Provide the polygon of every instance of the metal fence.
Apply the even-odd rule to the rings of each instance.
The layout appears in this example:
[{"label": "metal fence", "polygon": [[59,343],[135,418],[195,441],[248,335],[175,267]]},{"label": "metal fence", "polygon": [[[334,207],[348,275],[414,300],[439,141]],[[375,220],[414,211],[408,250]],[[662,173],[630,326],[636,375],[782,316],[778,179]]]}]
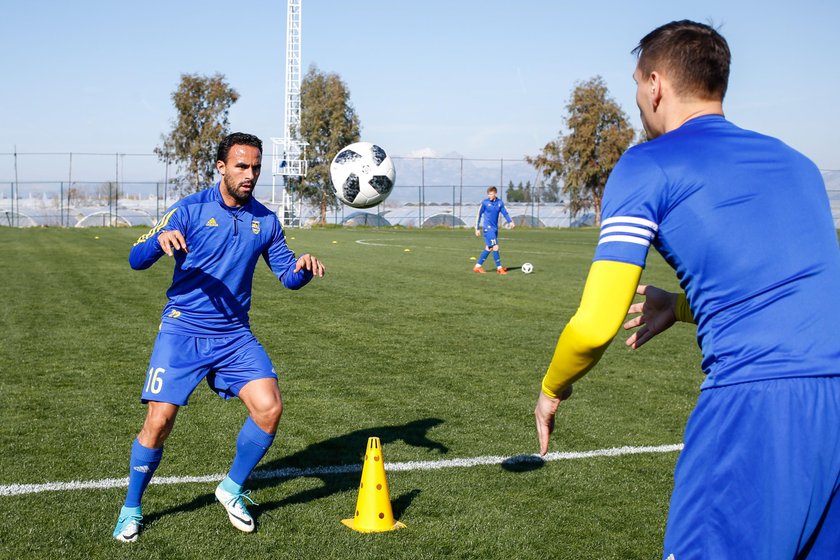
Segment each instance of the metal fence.
[{"label": "metal fence", "polygon": [[[0,184],[0,226],[23,227],[153,226],[178,197],[163,182],[131,183],[87,183],[45,182],[12,184]],[[452,227],[473,227],[479,203],[486,195],[486,185],[404,185],[396,187],[389,198],[377,207],[361,210],[342,205],[327,209],[326,220],[328,224],[355,226]],[[570,227],[592,224],[592,213],[571,216],[565,203],[546,203],[536,200],[525,203],[506,203],[509,213],[519,226],[542,227]],[[293,227],[313,225],[320,221],[320,207],[295,201],[293,213],[287,214],[286,221]],[[280,210],[279,200],[272,200],[270,185],[257,185],[257,199],[276,212]],[[506,188],[501,186],[500,191],[504,200]]]},{"label": "metal fence", "polygon": [[[153,226],[179,196],[170,183],[170,169],[151,154],[0,153],[0,176],[8,173],[11,179],[0,181],[0,226],[19,227]],[[359,210],[341,205],[328,210],[327,223],[348,226],[473,227],[479,204],[490,185],[496,186],[518,226],[539,227],[573,227],[593,224],[592,213],[571,215],[561,193],[558,200],[550,195],[535,169],[524,160],[447,157],[393,157],[397,171],[396,187],[387,200],[375,208]],[[279,210],[282,179],[264,171],[256,190],[256,198],[275,211]],[[823,170],[836,227],[840,228],[840,170]],[[283,217],[292,226],[309,226],[320,220],[319,208],[298,202],[292,214]],[[510,202],[507,190],[511,186],[531,185],[530,202]],[[44,174],[54,176],[66,172],[66,180],[36,180]],[[263,170],[271,170],[270,156],[264,156]],[[159,175],[157,180],[137,179]]]}]

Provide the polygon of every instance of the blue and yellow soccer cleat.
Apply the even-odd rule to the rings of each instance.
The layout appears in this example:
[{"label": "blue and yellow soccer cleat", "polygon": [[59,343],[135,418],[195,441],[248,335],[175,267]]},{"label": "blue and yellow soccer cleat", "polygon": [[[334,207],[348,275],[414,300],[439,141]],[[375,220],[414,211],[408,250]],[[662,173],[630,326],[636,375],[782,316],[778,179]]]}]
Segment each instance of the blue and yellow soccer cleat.
[{"label": "blue and yellow soccer cleat", "polygon": [[142,525],[141,507],[136,507],[132,508],[122,507],[116,526],[113,533],[113,537],[118,540],[124,542],[136,542]]},{"label": "blue and yellow soccer cleat", "polygon": [[244,532],[253,532],[255,528],[255,523],[253,518],[248,511],[245,504],[246,500],[252,504],[257,505],[250,497],[250,491],[246,491],[241,493],[233,493],[226,491],[220,483],[215,490],[215,495],[218,500],[224,507],[233,526]]}]

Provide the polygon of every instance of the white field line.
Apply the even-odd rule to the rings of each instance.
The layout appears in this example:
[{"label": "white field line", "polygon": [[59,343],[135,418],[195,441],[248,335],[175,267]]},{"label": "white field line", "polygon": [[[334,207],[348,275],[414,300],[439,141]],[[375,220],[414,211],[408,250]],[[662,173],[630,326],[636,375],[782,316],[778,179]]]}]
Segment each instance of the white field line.
[{"label": "white field line", "polygon": [[[413,247],[417,248],[419,246],[394,243],[379,243],[369,239],[359,239],[354,242],[361,245],[379,247],[402,248],[409,248]],[[513,249],[508,250],[506,247],[505,254],[520,254],[543,255],[559,255],[568,254],[558,252],[552,253],[536,251],[525,251]],[[434,246],[423,246],[422,249],[437,250],[456,252],[466,252],[459,248]],[[506,238],[499,238],[500,240],[504,240]]]},{"label": "white field line", "polygon": [[[508,457],[494,456],[428,461],[413,461],[394,463],[386,463],[386,470],[392,472],[437,470],[447,468],[461,468],[488,465],[507,465],[526,464],[535,465],[543,462],[600,457],[614,457],[638,454],[661,453],[670,453],[682,450],[683,444],[660,445],[662,446],[624,447],[576,452],[552,452],[543,457],[535,454]],[[57,482],[38,484],[20,484],[0,485],[0,497],[24,495],[55,491],[68,491],[127,487],[128,477],[83,481]],[[363,469],[361,464],[350,465],[315,467],[303,469],[297,468],[287,468],[268,471],[255,471],[251,478],[260,479],[277,479],[307,477],[318,477],[359,472]],[[224,479],[225,473],[200,476],[171,476],[154,478],[151,483],[157,484],[214,483]]]}]

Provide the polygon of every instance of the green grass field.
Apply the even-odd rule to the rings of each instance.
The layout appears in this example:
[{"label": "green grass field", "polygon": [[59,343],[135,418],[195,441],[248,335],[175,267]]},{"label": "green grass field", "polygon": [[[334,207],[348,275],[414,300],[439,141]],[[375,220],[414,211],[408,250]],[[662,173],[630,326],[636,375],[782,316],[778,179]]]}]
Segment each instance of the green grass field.
[{"label": "green grass field", "polygon": [[[676,452],[390,472],[388,478],[394,513],[409,528],[384,534],[357,534],[339,523],[354,512],[360,473],[256,479],[253,483],[258,532],[248,535],[236,531],[212,496],[215,482],[151,484],[144,499],[145,529],[137,543],[121,544],[110,538],[125,488],[73,489],[12,495],[1,491],[13,485],[127,478],[129,449],[145,415],[138,399],[173,266],[166,258],[147,271],[131,271],[126,253],[142,229],[0,229],[0,299],[3,305],[0,361],[0,558],[379,558],[384,560],[449,558],[518,559],[540,558],[619,559],[659,557]],[[368,436],[381,437],[386,463],[517,456],[538,451],[532,412],[539,385],[560,331],[577,306],[598,233],[593,230],[502,230],[502,259],[508,267],[532,261],[534,274],[476,275],[470,270],[482,244],[469,230],[316,229],[287,231],[291,249],[320,256],[329,274],[296,293],[282,288],[263,263],[256,269],[251,325],[278,368],[285,407],[277,439],[257,471],[361,464]],[[638,352],[624,348],[622,332],[594,371],[577,384],[574,397],[562,406],[551,450],[574,452],[629,446],[678,444],[701,381],[698,352],[692,327],[680,324]],[[239,401],[222,402],[202,384],[179,416],[156,477],[224,476],[246,411]],[[642,281],[673,288],[677,285],[671,270],[653,251]]]}]

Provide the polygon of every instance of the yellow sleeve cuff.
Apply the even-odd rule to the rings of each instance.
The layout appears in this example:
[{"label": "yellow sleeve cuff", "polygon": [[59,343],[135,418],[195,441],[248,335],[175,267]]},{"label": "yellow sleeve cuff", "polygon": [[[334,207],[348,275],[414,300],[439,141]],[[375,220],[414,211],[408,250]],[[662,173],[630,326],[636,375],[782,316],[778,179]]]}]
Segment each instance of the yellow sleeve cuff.
[{"label": "yellow sleeve cuff", "polygon": [[677,296],[677,300],[675,308],[675,316],[677,321],[689,323],[695,323],[694,318],[685,293],[681,291]]}]

